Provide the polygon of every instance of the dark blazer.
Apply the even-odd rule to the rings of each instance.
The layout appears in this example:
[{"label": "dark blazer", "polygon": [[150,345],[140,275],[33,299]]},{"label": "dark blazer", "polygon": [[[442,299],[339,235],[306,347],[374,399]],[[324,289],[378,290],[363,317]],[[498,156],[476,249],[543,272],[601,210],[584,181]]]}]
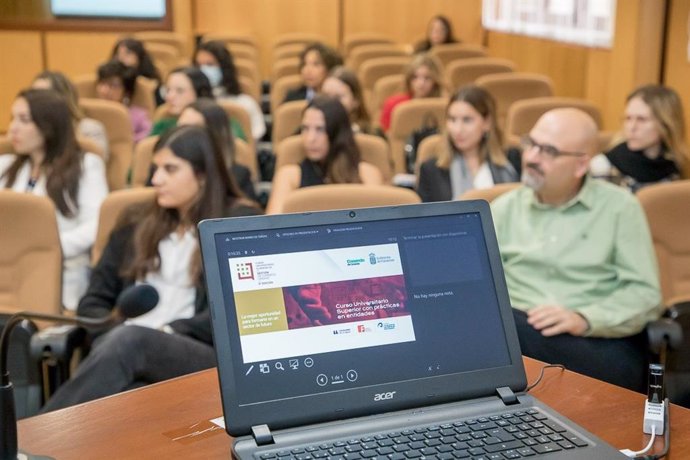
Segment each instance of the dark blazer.
[{"label": "dark blazer", "polygon": [[[423,202],[446,201],[453,199],[452,192],[449,169],[445,169],[439,168],[436,164],[437,158],[432,158],[421,164],[420,168],[417,192]],[[517,175],[514,180],[519,180],[521,171],[520,158],[520,154],[518,150],[514,149],[509,149],[507,153],[509,162],[517,173]],[[490,163],[489,165],[495,185],[506,181],[501,179],[502,174],[497,174],[498,167]]]},{"label": "dark blazer", "polygon": [[284,98],[283,102],[287,102],[301,100],[305,100],[307,97],[307,87],[304,85],[297,88],[289,90]]}]

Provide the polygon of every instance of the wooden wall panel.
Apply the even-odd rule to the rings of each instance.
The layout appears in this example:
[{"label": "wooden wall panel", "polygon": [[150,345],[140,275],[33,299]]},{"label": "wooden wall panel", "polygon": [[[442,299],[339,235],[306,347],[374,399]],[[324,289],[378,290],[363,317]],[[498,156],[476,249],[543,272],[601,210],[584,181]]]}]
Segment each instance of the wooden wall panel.
[{"label": "wooden wall panel", "polygon": [[46,64],[48,69],[61,71],[70,78],[81,75],[95,73],[98,65],[108,60],[114,44],[120,35],[116,33],[82,32],[45,32],[45,43],[47,60]]},{"label": "wooden wall panel", "polygon": [[40,32],[0,31],[0,50],[2,50],[2,66],[3,70],[0,74],[0,132],[6,132],[10,119],[10,107],[17,93],[30,84],[34,76],[43,70]]},{"label": "wooden wall panel", "polygon": [[214,32],[245,34],[253,36],[259,48],[260,71],[265,78],[269,75],[272,61],[272,46],[277,36],[289,33],[310,33],[322,36],[325,43],[334,46],[338,46],[339,17],[339,0],[204,0],[194,2],[195,33],[199,34]]},{"label": "wooden wall panel", "polygon": [[690,135],[690,83],[690,59],[688,55],[688,43],[690,39],[690,32],[687,28],[690,14],[690,0],[672,0],[670,11],[670,21],[668,31],[664,71],[664,83],[676,90],[681,98],[685,113],[686,135]]},{"label": "wooden wall panel", "polygon": [[448,17],[452,22],[455,35],[463,41],[473,43],[482,43],[483,31],[481,24],[481,0],[374,0],[342,0],[344,4],[344,20],[343,35],[364,32],[376,32],[389,36],[397,42],[404,43],[414,43],[424,38],[429,20],[433,15],[442,14]]}]

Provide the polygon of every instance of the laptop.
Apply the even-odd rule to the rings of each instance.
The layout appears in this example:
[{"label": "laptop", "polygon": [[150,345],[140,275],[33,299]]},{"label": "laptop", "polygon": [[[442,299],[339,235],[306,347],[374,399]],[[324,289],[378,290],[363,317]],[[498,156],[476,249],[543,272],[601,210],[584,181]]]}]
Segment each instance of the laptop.
[{"label": "laptop", "polygon": [[626,458],[615,449],[524,392],[527,382],[490,210],[486,201],[450,202],[266,216],[205,220],[198,225],[211,314],[226,431],[235,438],[232,454],[239,459],[382,458],[471,458],[482,459],[535,457],[604,459]]}]

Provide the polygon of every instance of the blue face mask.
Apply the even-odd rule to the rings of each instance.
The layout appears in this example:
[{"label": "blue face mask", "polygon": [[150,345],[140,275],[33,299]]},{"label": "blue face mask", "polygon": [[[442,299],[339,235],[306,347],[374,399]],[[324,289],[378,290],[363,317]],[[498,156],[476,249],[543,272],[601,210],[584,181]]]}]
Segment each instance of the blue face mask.
[{"label": "blue face mask", "polygon": [[200,68],[201,72],[205,74],[209,81],[212,87],[216,87],[221,84],[223,75],[220,67],[216,66],[206,65],[201,65]]}]

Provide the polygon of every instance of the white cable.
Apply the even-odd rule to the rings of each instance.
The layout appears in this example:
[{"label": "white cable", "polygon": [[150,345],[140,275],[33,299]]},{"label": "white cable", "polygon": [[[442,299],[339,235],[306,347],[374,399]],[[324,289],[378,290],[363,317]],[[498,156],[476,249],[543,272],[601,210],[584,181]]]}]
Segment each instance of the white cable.
[{"label": "white cable", "polygon": [[646,453],[651,449],[655,440],[656,433],[655,432],[657,427],[653,426],[651,428],[651,433],[649,442],[645,448],[639,451],[632,451],[628,449],[623,449],[619,451],[630,458],[633,458]]}]

